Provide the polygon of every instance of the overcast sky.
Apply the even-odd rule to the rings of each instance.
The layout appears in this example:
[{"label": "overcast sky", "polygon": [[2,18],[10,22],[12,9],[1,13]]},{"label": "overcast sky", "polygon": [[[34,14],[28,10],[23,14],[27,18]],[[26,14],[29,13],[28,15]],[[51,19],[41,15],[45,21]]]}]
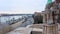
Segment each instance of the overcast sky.
[{"label": "overcast sky", "polygon": [[0,13],[6,12],[4,13],[8,12],[11,13],[9,12],[14,13],[14,12],[17,13],[32,13],[36,11],[43,11],[45,7],[47,0],[0,0]]}]

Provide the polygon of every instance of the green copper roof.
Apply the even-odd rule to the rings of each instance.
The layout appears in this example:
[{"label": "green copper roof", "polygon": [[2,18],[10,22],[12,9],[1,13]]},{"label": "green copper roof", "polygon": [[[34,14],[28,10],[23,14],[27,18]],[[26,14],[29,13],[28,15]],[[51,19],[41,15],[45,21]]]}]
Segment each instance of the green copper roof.
[{"label": "green copper roof", "polygon": [[48,0],[47,3],[48,4],[52,2],[52,0]]}]

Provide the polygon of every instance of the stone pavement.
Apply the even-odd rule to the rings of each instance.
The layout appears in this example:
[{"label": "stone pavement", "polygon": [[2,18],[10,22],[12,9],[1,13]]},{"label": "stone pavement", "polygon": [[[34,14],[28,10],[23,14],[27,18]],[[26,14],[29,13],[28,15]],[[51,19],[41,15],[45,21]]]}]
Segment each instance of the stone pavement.
[{"label": "stone pavement", "polygon": [[13,34],[11,33],[16,34],[30,34],[30,33],[32,29],[30,28],[29,28],[22,27],[18,28],[10,32],[6,33],[7,34]]},{"label": "stone pavement", "polygon": [[[34,25],[31,25],[31,28],[29,24],[27,27],[19,27],[19,28],[13,30],[14,30],[5,34],[12,34],[13,33],[13,34],[42,34],[43,31],[43,29],[40,28],[37,28],[38,24],[35,24],[35,26]],[[35,27],[36,26],[36,27]]]}]

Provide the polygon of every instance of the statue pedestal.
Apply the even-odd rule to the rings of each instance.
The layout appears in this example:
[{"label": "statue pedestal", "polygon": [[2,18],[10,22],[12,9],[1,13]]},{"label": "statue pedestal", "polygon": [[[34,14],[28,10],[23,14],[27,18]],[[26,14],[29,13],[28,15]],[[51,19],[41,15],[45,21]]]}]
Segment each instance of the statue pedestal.
[{"label": "statue pedestal", "polygon": [[53,24],[47,25],[48,24],[44,25],[43,31],[44,29],[43,34],[58,34],[58,24]]}]

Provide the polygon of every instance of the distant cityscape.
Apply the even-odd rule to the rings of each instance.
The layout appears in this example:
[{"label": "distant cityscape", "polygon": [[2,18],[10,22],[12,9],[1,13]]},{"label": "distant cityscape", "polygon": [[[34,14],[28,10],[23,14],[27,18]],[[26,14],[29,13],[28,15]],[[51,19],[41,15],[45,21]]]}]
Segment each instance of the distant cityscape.
[{"label": "distant cityscape", "polygon": [[19,19],[22,20],[22,19],[32,17],[33,14],[1,14],[0,17],[0,24],[6,24],[4,23],[9,24],[11,20],[11,22],[14,21],[15,21]]}]

